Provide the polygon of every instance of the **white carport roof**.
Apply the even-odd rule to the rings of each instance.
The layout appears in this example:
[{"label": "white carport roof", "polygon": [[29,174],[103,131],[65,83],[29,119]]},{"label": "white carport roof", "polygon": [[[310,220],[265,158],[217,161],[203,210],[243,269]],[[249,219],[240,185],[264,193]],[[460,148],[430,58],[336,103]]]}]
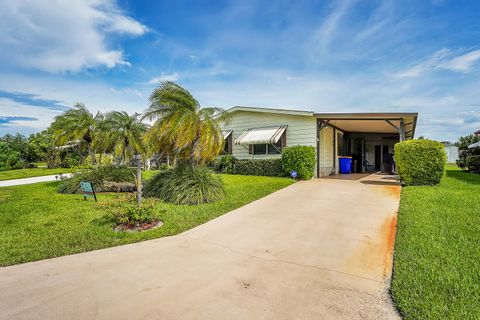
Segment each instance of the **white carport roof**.
[{"label": "white carport roof", "polygon": [[406,139],[410,139],[414,136],[418,113],[316,113],[315,116],[319,119],[324,121],[329,125],[336,127],[342,131],[351,132],[374,133],[387,133],[398,134],[401,123],[402,121],[404,126]]},{"label": "white carport roof", "polygon": [[249,144],[268,144],[277,143],[288,126],[284,125],[282,126],[277,126],[258,128],[251,128],[246,130],[235,140],[234,144],[240,144],[244,145]]}]

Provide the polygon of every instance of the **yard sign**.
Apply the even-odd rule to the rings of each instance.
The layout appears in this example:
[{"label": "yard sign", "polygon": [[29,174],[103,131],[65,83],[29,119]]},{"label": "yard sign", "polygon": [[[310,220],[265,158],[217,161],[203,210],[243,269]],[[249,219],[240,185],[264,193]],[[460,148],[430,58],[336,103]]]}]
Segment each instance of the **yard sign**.
[{"label": "yard sign", "polygon": [[80,182],[80,187],[81,187],[84,199],[87,200],[87,197],[91,197],[93,196],[95,200],[96,203],[97,201],[96,194],[92,183],[90,182]]}]

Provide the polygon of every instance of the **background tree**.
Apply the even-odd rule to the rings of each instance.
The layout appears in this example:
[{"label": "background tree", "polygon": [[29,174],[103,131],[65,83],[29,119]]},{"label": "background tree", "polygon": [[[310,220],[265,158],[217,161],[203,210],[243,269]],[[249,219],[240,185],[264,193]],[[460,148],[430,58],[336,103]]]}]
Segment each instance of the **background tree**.
[{"label": "background tree", "polygon": [[0,141],[0,171],[16,169],[22,168],[24,166],[24,162],[22,161],[20,152],[12,148],[12,146],[8,142]]},{"label": "background tree", "polygon": [[150,146],[158,151],[163,148],[170,149],[171,154],[193,166],[199,164],[203,164],[216,158],[222,149],[224,141],[221,129],[218,123],[219,117],[223,117],[223,110],[218,108],[202,108],[197,100],[191,95],[189,91],[174,82],[166,81],[161,84],[157,89],[155,89],[150,97],[150,106],[146,111],[143,117],[155,122],[147,134],[147,140],[151,142]]},{"label": "background tree", "polygon": [[39,162],[43,162],[43,161],[47,163],[47,167],[52,168],[58,166],[59,162],[59,150],[55,148],[53,136],[51,130],[47,129],[37,133],[30,135],[28,139],[28,150],[27,152],[31,161]]},{"label": "background tree", "polygon": [[51,125],[52,134],[54,139],[55,145],[60,146],[77,141],[81,144],[86,144],[87,152],[91,159],[92,164],[96,164],[95,150],[92,147],[98,131],[98,124],[103,120],[103,116],[99,113],[95,116],[86,108],[84,104],[78,103],[73,107],[62,114],[56,117]]},{"label": "background tree", "polygon": [[458,147],[459,153],[459,158],[457,161],[457,165],[463,169],[466,165],[466,160],[468,156],[479,155],[480,155],[480,147],[469,149],[468,146],[476,142],[480,141],[480,136],[476,136],[476,135],[471,134],[467,136],[460,137],[458,142],[454,143]]}]

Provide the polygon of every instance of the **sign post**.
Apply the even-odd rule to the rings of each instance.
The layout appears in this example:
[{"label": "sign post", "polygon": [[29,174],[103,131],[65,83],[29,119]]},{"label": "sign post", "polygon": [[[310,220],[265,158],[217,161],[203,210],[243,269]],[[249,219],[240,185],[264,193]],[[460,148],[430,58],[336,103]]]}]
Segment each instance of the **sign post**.
[{"label": "sign post", "polygon": [[91,197],[93,196],[95,200],[96,203],[97,201],[96,194],[92,183],[90,182],[82,182],[84,181],[80,182],[80,187],[81,187],[84,199],[87,201],[87,197]]}]

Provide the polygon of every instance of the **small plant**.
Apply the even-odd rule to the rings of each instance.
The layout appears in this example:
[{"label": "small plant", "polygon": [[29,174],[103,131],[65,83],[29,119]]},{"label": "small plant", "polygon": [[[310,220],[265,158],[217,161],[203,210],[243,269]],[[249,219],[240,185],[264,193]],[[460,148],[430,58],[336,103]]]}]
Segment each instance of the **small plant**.
[{"label": "small plant", "polygon": [[180,165],[173,170],[165,172],[161,172],[148,181],[144,189],[144,195],[147,197],[157,197],[167,202],[182,205],[194,205],[215,202],[222,199],[225,193],[223,183],[220,177],[212,175],[212,173],[208,168],[201,166]]},{"label": "small plant", "polygon": [[135,194],[127,194],[129,195],[119,197],[109,202],[98,205],[105,208],[111,218],[119,229],[140,229],[138,230],[146,229],[156,224],[159,220],[157,216],[157,201],[153,198],[145,199],[139,207],[137,204]]},{"label": "small plant", "polygon": [[426,140],[411,140],[400,142],[395,145],[395,157],[397,169],[401,180],[405,185],[435,185],[440,183],[445,171],[446,159],[446,155],[443,144],[439,142],[425,139]]},{"label": "small plant", "polygon": [[285,148],[282,153],[282,165],[285,172],[289,173],[294,170],[298,173],[298,178],[304,180],[310,179],[314,176],[316,161],[316,155],[315,148],[311,146],[305,146],[299,145]]},{"label": "small plant", "polygon": [[223,155],[216,159],[215,163],[214,164],[214,168],[215,172],[219,173],[228,174],[233,174],[234,172],[234,167],[236,160],[236,158],[231,155]]}]

